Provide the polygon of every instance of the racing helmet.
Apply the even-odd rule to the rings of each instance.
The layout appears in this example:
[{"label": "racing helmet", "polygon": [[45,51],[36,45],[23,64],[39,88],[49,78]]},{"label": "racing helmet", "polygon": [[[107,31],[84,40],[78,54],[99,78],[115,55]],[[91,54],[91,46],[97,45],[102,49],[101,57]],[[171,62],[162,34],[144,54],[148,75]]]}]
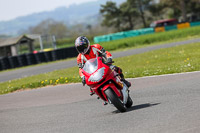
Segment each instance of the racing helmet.
[{"label": "racing helmet", "polygon": [[78,37],[75,41],[75,46],[78,52],[82,54],[83,54],[87,53],[90,47],[90,43],[88,39],[84,36],[82,36]]}]

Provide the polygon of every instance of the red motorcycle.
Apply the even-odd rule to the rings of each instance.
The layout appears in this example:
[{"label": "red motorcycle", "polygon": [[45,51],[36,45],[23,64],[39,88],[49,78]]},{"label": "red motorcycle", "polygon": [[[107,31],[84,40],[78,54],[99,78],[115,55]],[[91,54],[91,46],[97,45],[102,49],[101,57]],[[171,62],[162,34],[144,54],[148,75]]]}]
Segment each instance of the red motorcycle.
[{"label": "red motorcycle", "polygon": [[120,79],[120,77],[118,73],[113,70],[107,65],[106,65],[101,57],[97,57],[89,60],[86,62],[82,70],[83,74],[85,77],[86,84],[90,87],[94,94],[98,95],[98,98],[100,98],[105,102],[105,106],[108,103],[112,104],[121,112],[125,112],[127,108],[129,108],[131,107],[133,102],[132,101],[131,97],[129,96],[129,92],[128,88]]}]

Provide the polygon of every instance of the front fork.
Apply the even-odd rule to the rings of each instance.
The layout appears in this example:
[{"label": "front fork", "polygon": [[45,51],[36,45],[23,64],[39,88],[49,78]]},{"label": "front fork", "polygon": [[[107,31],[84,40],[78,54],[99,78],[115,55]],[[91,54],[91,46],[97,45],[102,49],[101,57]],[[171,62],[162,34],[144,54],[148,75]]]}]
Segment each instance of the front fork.
[{"label": "front fork", "polygon": [[128,99],[128,95],[129,91],[128,93],[128,88],[126,84],[123,82],[123,89],[120,91],[122,91],[123,99],[123,103],[126,104]]},{"label": "front fork", "polygon": [[[127,102],[127,101],[129,94],[128,86],[122,81],[121,80],[121,78],[119,74],[117,74],[116,77],[118,80],[117,81],[119,80],[123,83],[123,87],[121,91],[123,96],[123,103],[126,104]],[[120,82],[118,82],[118,83],[119,83]]]}]

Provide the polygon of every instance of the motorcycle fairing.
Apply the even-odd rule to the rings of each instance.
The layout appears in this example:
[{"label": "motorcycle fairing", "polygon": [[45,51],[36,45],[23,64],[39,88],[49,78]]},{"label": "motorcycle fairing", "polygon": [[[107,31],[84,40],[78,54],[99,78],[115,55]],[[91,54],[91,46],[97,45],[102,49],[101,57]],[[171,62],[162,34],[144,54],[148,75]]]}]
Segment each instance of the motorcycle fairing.
[{"label": "motorcycle fairing", "polygon": [[[122,83],[117,75],[118,75],[115,71],[110,69],[110,67],[103,63],[102,64],[102,59],[101,57],[97,57],[97,65],[96,70],[93,69],[92,73],[89,73],[83,70],[82,71],[85,76],[86,84],[91,87],[91,88],[102,100],[106,101],[108,100],[104,92],[104,91],[110,87],[117,95],[121,99],[123,99],[123,97],[120,92],[121,91],[123,87],[123,83]],[[95,77],[95,73],[101,73],[101,75],[95,80],[91,78]],[[98,77],[97,75],[96,77]]]}]

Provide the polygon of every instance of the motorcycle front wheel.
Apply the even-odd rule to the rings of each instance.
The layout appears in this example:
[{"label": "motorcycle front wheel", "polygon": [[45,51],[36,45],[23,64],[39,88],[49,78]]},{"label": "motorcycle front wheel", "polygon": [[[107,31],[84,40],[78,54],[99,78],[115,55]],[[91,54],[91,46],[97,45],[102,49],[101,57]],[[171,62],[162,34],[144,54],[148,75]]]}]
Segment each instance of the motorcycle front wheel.
[{"label": "motorcycle front wheel", "polygon": [[107,97],[107,99],[109,99],[114,106],[121,112],[125,112],[126,110],[126,108],[122,101],[121,101],[111,88],[107,88],[109,89],[105,90],[105,93]]},{"label": "motorcycle front wheel", "polygon": [[128,108],[130,108],[132,106],[133,102],[130,96],[128,96],[127,103],[124,105]]}]

